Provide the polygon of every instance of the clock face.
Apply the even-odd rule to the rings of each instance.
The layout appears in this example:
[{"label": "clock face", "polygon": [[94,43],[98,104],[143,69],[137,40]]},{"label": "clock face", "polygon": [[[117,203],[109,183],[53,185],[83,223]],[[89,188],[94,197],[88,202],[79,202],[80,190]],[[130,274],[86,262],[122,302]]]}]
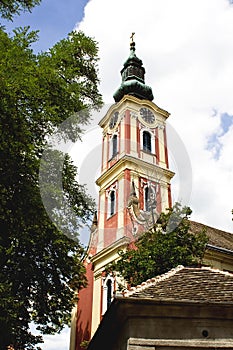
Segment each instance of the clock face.
[{"label": "clock face", "polygon": [[152,112],[152,111],[147,108],[144,107],[140,109],[140,114],[145,122],[149,123],[151,124],[155,122],[155,116]]},{"label": "clock face", "polygon": [[114,112],[110,119],[109,124],[109,126],[111,129],[114,128],[115,125],[117,124],[119,112]]}]

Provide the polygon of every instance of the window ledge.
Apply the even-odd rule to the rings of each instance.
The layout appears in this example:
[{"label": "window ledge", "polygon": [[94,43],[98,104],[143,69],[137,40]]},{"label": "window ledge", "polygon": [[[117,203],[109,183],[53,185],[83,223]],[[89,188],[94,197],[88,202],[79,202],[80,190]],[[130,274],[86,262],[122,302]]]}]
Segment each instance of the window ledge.
[{"label": "window ledge", "polygon": [[151,153],[153,152],[148,150],[142,149],[141,148],[141,152],[145,152],[144,153],[152,155],[156,157],[156,154],[155,153]]},{"label": "window ledge", "polygon": [[107,221],[108,220],[115,216],[116,214],[116,212],[111,215],[107,217]]},{"label": "window ledge", "polygon": [[112,156],[108,161],[109,162],[113,161],[113,160],[117,160],[116,157],[117,159],[117,155],[120,154],[118,152]]}]

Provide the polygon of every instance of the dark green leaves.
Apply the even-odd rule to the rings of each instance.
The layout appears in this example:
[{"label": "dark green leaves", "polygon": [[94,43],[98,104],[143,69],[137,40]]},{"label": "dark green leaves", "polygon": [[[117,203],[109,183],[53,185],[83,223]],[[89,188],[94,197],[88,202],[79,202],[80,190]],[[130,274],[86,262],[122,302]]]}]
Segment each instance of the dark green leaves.
[{"label": "dark green leaves", "polygon": [[[0,29],[0,189],[0,334],[0,348],[4,349],[8,344],[13,344],[15,349],[33,349],[40,339],[31,334],[29,327],[32,320],[42,332],[51,333],[60,331],[69,320],[77,289],[85,285],[85,271],[81,261],[83,250],[78,238],[78,232],[81,224],[86,222],[92,213],[94,204],[92,200],[86,193],[85,187],[79,185],[76,181],[76,169],[69,158],[55,150],[49,160],[49,169],[46,186],[40,189],[39,172],[42,154],[50,135],[60,130],[61,140],[76,140],[80,138],[83,125],[89,122],[89,110],[101,106],[101,98],[97,87],[98,81],[96,72],[97,56],[96,42],[82,33],[73,33],[52,48],[50,52],[35,55],[29,46],[37,37],[26,28],[15,31],[13,39]],[[56,225],[46,211],[40,196],[44,189],[48,192],[51,211],[61,218],[61,225]],[[52,184],[60,170],[61,184],[60,189]],[[67,206],[62,205],[57,209],[57,202],[60,197],[65,198]],[[71,215],[65,210],[69,207]],[[57,168],[60,161],[62,166]]]}]

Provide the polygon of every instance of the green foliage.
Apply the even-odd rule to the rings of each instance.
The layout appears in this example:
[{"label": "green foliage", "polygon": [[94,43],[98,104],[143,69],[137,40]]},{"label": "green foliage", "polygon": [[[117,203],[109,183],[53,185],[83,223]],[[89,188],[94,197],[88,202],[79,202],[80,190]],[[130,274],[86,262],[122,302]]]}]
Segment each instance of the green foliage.
[{"label": "green foliage", "polygon": [[[68,157],[53,151],[49,160],[50,166],[47,178],[53,179],[57,173],[57,164],[62,161],[63,180],[61,189],[57,190],[52,181],[45,183],[45,187],[41,190],[39,184],[39,169],[43,150],[46,145],[48,136],[59,128],[61,124],[68,119],[68,127],[61,128],[61,133],[65,140],[70,139],[74,141],[80,138],[82,125],[89,121],[89,108],[98,108],[101,104],[101,97],[98,92],[97,63],[97,47],[95,41],[80,32],[70,34],[68,38],[55,45],[49,52],[35,55],[29,46],[36,38],[37,34],[25,28],[15,31],[14,37],[10,37],[0,29],[0,149],[1,153],[0,162],[0,323],[0,348],[5,349],[7,345],[13,344],[15,349],[35,349],[35,345],[43,338],[32,335],[28,326],[33,321],[43,333],[52,334],[61,330],[69,321],[76,290],[86,283],[82,262],[83,250],[78,239],[78,230],[82,222],[86,222],[93,211],[93,201],[86,193],[84,187],[75,182],[76,170]],[[62,193],[71,209],[72,216],[63,215],[62,226],[55,226],[48,216],[42,203],[40,190],[50,193],[49,209],[57,215],[66,214],[63,209],[57,210],[57,199]],[[80,116],[79,111],[84,111]]]},{"label": "green foliage", "polygon": [[5,18],[9,20],[12,20],[13,16],[20,13],[22,11],[31,11],[32,8],[37,5],[40,4],[41,0],[3,0],[1,1],[0,2],[0,12],[3,18]]},{"label": "green foliage", "polygon": [[194,235],[188,231],[190,224],[188,220],[192,210],[188,207],[181,208],[180,204],[176,203],[173,208],[169,209],[167,213],[162,213],[154,227],[150,230],[144,233],[135,243],[134,250],[131,246],[125,251],[119,251],[120,259],[109,268],[119,273],[131,286],[137,285],[148,279],[164,273],[181,264],[185,266],[192,266],[200,264],[202,260],[208,239],[204,231]]},{"label": "green foliage", "polygon": [[82,341],[80,345],[82,349],[85,349],[83,350],[87,349],[90,342],[89,340],[85,340],[83,341]]}]

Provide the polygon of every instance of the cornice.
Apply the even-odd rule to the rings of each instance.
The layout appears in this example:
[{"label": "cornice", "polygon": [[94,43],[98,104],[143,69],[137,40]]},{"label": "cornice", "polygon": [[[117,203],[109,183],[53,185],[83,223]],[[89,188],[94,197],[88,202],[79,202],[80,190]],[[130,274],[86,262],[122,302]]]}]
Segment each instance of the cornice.
[{"label": "cornice", "polygon": [[107,256],[111,255],[115,252],[117,251],[124,246],[125,246],[130,243],[130,238],[125,236],[121,238],[113,243],[109,246],[103,249],[99,252],[93,256],[91,258],[91,262],[94,264],[101,262],[101,260],[105,260]]},{"label": "cornice", "polygon": [[[107,112],[99,122],[100,127],[104,128],[109,118],[109,115],[116,111],[120,109],[124,110],[131,107],[130,106],[130,105],[133,101],[133,103],[137,104],[135,105],[146,106],[152,109],[159,114],[166,118],[170,116],[169,112],[161,108],[151,101],[142,99],[142,100],[130,95],[125,95],[119,102],[115,103],[111,106],[110,107]],[[123,109],[122,105],[125,105]]]},{"label": "cornice", "polygon": [[111,178],[111,181],[118,178],[119,172],[119,168],[122,172],[126,169],[130,169],[134,170],[135,164],[137,167],[141,167],[149,173],[153,172],[157,172],[160,176],[163,175],[169,180],[173,177],[175,173],[174,172],[170,170],[154,164],[152,164],[144,160],[128,155],[125,155],[117,161],[112,167],[107,170],[96,180],[96,184],[99,186],[105,182],[107,182],[108,178]]}]

